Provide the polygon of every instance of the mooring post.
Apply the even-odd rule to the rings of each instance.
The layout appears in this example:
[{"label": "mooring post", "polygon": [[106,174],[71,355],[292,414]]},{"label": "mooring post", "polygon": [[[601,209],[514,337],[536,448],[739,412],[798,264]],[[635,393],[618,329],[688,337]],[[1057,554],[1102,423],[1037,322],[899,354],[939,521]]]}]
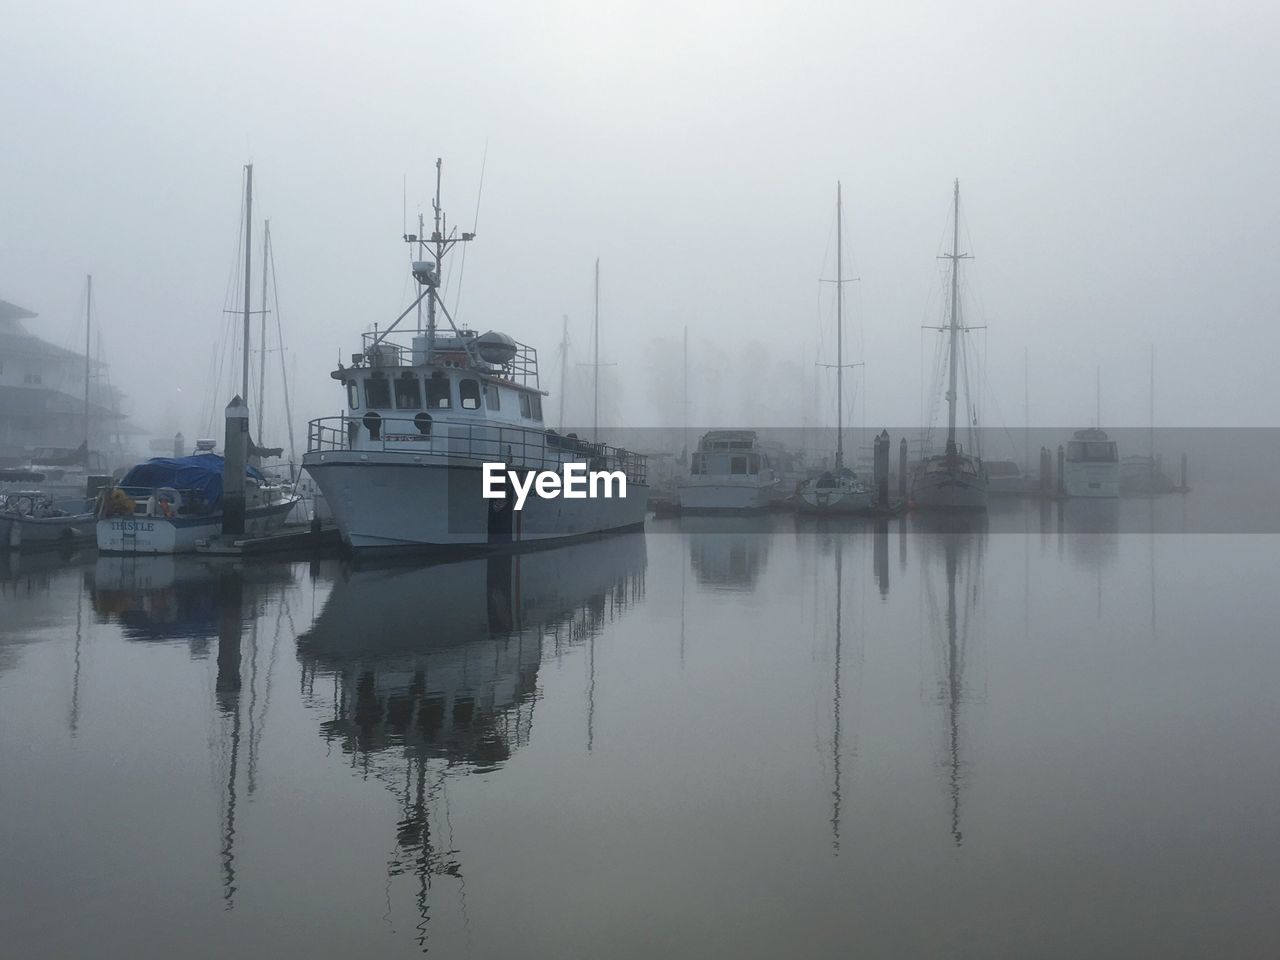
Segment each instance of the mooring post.
[{"label": "mooring post", "polygon": [[176,459],[184,456],[185,442],[183,434],[179,432],[173,437],[173,457]]},{"label": "mooring post", "polygon": [[1060,497],[1066,497],[1065,478],[1065,449],[1060,443],[1057,449],[1057,495]]},{"label": "mooring post", "polygon": [[1180,492],[1185,493],[1188,491],[1188,459],[1187,454],[1183,452],[1180,458]]},{"label": "mooring post", "polygon": [[901,499],[905,500],[907,492],[908,445],[906,437],[904,436],[900,439],[899,450],[898,477],[898,492]]},{"label": "mooring post", "polygon": [[248,407],[237,395],[226,407],[223,482],[223,512],[222,533],[233,535],[245,533],[245,476],[248,441],[249,419]]},{"label": "mooring post", "polygon": [[1053,486],[1053,474],[1052,455],[1047,447],[1042,446],[1040,453],[1040,491],[1042,495],[1047,496],[1052,492]]},{"label": "mooring post", "polygon": [[887,430],[882,430],[881,434],[876,436],[874,448],[874,474],[877,506],[882,509],[888,508],[888,483],[890,438]]}]

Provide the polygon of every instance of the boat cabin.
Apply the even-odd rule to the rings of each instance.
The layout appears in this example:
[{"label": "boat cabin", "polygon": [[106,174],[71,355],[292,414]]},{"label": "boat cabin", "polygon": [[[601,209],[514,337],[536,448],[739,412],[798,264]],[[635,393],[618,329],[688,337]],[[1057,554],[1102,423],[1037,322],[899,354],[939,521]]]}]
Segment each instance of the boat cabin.
[{"label": "boat cabin", "polygon": [[1119,459],[1116,442],[1109,439],[1106,433],[1099,429],[1087,429],[1074,432],[1072,440],[1068,442],[1065,457],[1068,462],[1079,463],[1118,463]]},{"label": "boat cabin", "polygon": [[691,457],[690,476],[749,476],[772,475],[771,466],[768,456],[761,451],[755,431],[710,431],[700,439],[698,450]]}]

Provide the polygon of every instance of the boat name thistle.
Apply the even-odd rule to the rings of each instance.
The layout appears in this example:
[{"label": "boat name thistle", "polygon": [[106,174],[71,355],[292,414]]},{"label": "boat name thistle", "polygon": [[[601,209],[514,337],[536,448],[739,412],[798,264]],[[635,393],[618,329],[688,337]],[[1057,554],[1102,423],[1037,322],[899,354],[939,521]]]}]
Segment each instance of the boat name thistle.
[{"label": "boat name thistle", "polygon": [[507,483],[515,494],[514,510],[521,511],[531,491],[544,500],[560,497],[567,499],[627,497],[627,480],[624,471],[588,471],[587,463],[564,463],[560,473],[553,470],[510,470],[505,463],[485,462],[483,466],[483,481],[482,494],[485,499],[500,500],[507,498]]}]

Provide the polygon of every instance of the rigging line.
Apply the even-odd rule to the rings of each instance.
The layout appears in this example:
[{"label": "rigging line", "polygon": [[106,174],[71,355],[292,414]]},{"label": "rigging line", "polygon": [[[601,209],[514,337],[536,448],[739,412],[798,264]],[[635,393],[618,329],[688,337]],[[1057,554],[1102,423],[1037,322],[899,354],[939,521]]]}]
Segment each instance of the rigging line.
[{"label": "rigging line", "polygon": [[[478,218],[480,209],[487,158],[488,141],[486,138],[482,159],[475,211],[473,217],[472,236],[478,232]],[[464,244],[460,260],[459,281],[455,294],[454,313],[458,313],[460,299],[465,271],[468,244]]]},{"label": "rigging line", "polygon": [[[274,247],[269,245],[269,261],[272,285],[273,303],[275,308],[276,328],[281,366],[281,380],[290,455],[291,475],[293,471],[293,465],[296,461],[296,451],[289,385],[285,361],[285,349],[283,341],[281,314],[278,295],[277,271],[274,262]],[[264,441],[259,437],[259,443]]]}]

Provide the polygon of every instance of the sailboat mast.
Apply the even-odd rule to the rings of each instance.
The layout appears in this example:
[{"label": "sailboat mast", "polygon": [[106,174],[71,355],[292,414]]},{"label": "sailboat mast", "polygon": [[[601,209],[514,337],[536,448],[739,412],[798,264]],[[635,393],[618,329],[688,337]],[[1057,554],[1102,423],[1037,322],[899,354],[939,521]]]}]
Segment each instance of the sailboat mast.
[{"label": "sailboat mast", "polygon": [[90,337],[92,293],[92,275],[87,275],[86,292],[85,358],[85,384],[83,404],[83,418],[85,453],[85,470],[89,469],[88,453],[89,449],[90,417],[91,342]]},{"label": "sailboat mast", "polygon": [[244,340],[241,350],[241,398],[248,404],[248,317],[250,310],[248,283],[252,266],[250,256],[253,239],[253,164],[244,164]]},{"label": "sailboat mast", "polygon": [[558,427],[564,430],[564,411],[566,384],[566,371],[568,352],[567,314],[563,316],[562,337],[560,349],[560,375]]},{"label": "sailboat mast", "polygon": [[267,301],[268,262],[270,243],[270,235],[269,218],[264,223],[264,233],[260,330],[260,353],[256,435],[259,443],[263,442],[263,417],[265,402],[265,367],[267,347],[266,329]]},{"label": "sailboat mast", "polygon": [[599,258],[595,260],[594,283],[594,326],[593,339],[594,343],[593,372],[593,441],[599,442],[598,402],[599,398],[599,371],[600,367],[599,356]]},{"label": "sailboat mast", "polygon": [[683,330],[683,363],[682,386],[682,444],[683,452],[686,458],[688,453],[688,411],[689,407],[688,394],[688,329],[686,324]]},{"label": "sailboat mast", "polygon": [[838,180],[837,187],[837,279],[836,283],[837,299],[837,446],[835,458],[835,467],[837,471],[843,468],[843,266],[842,239],[842,195],[841,184]]},{"label": "sailboat mast", "polygon": [[958,217],[959,187],[957,178],[954,183],[953,208],[953,249],[949,258],[952,262],[950,319],[949,326],[950,345],[949,354],[948,423],[947,456],[955,455],[956,449],[956,426],[958,339],[958,261],[960,257],[958,247]]}]

